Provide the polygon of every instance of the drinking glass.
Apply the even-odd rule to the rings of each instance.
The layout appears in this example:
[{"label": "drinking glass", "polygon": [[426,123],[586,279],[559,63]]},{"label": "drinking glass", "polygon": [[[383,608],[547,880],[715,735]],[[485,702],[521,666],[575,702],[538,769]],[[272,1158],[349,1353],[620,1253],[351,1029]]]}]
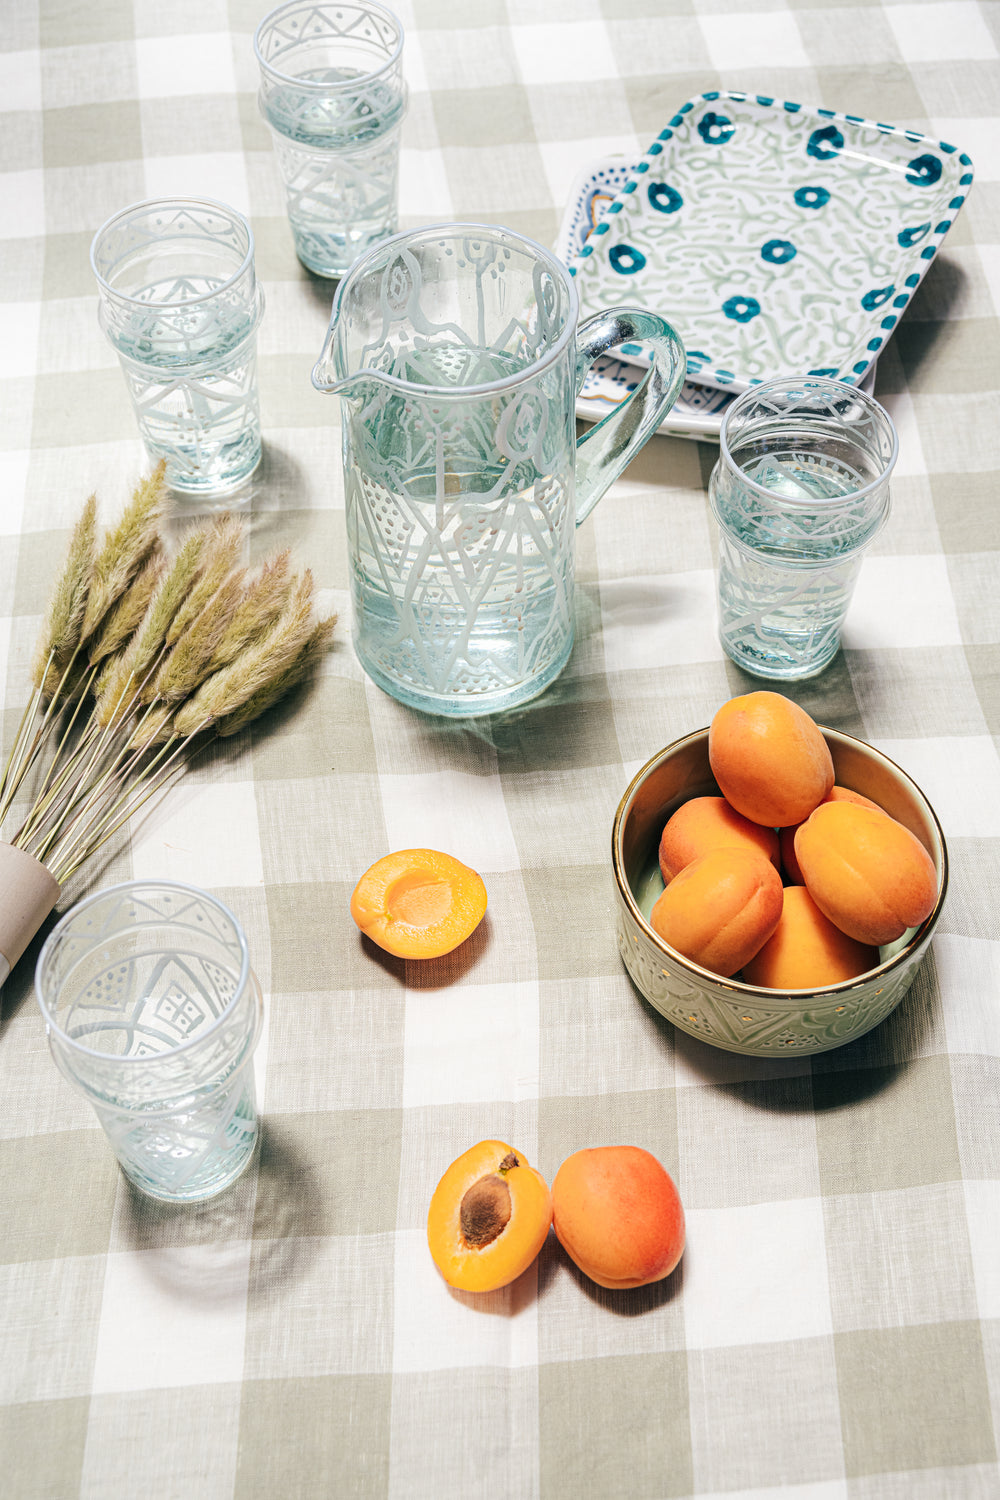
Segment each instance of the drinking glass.
[{"label": "drinking glass", "polygon": [[96,893],[73,907],[56,925],[41,951],[36,972],[36,993],[45,1020],[51,1052],[64,1077],[91,1103],[128,1180],[149,1196],[172,1203],[210,1198],[228,1186],[249,1165],[258,1135],[252,1055],[262,1028],[262,999],[239,922],[225,906],[205,891],[168,881],[133,881]]},{"label": "drinking glass", "polygon": [[754,386],[735,401],[723,417],[720,456],[709,481],[710,504],[720,527],[719,578],[720,637],[725,651],[743,669],[754,676],[790,680],[812,677],[824,669],[839,649],[841,629],[865,551],[884,524],[890,507],[889,478],[897,456],[897,436],[890,416],[871,396],[841,381],[812,376],[776,379]]},{"label": "drinking glass", "polygon": [[167,480],[174,489],[199,494],[224,494],[243,484],[261,461],[261,438],[256,371],[256,332],[263,313],[263,294],[255,279],[253,235],[245,218],[230,206],[210,200],[176,198],[144,201],[116,213],[97,231],[90,252],[99,291],[99,323],[118,355],[146,449],[153,460],[167,459]]},{"label": "drinking glass", "polygon": [[[370,249],[341,282],[323,350],[312,374],[318,389],[342,396],[342,436],[355,649],[365,671],[383,689],[410,706],[440,715],[473,716],[516,707],[541,693],[565,666],[574,643],[574,530],[653,433],[678,394],[686,371],[683,345],[665,320],[641,309],[616,307],[578,324],[579,306],[573,278],[554,254],[511,230],[494,225],[446,224],[404,233]],[[616,410],[577,441],[575,396],[593,360],[631,340],[648,347],[654,362],[640,384]]]},{"label": "drinking glass", "polygon": [[329,3],[313,0],[290,0],[267,15],[255,32],[254,47],[260,70],[259,107],[271,130],[286,193],[288,214],[297,254],[305,266],[322,276],[339,277],[366,248],[396,231],[400,135],[408,95],[402,75],[403,30],[397,18],[381,4],[348,0]]}]

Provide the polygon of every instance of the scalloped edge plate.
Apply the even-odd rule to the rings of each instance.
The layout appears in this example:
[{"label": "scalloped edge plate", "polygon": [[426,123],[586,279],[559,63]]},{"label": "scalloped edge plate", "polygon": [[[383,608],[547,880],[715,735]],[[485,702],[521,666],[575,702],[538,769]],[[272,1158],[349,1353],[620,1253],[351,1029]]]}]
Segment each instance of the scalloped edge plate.
[{"label": "scalloped edge plate", "polygon": [[[568,268],[577,281],[582,317],[619,303],[634,302],[659,312],[673,324],[688,348],[688,376],[723,390],[738,391],[780,374],[818,373],[860,385],[884,346],[965,201],[974,173],[968,154],[918,133],[854,116],[734,91],[710,91],[684,103],[657,137],[613,201],[605,206]],[[620,351],[630,361],[648,364],[649,357],[638,343]]]}]

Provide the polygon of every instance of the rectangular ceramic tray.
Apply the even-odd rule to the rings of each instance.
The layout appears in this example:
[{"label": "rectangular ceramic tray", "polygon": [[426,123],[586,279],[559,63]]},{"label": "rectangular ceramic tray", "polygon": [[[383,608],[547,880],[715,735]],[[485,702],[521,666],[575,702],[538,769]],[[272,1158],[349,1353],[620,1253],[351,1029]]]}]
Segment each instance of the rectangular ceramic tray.
[{"label": "rectangular ceramic tray", "polygon": [[[734,392],[781,374],[818,373],[859,385],[879,355],[965,200],[974,172],[968,155],[913,131],[828,111],[736,92],[708,92],[682,105],[603,213],[570,265],[580,296],[582,317],[617,304],[643,305],[669,319],[687,346],[689,378]],[[648,363],[640,344],[618,350],[626,358]]]}]

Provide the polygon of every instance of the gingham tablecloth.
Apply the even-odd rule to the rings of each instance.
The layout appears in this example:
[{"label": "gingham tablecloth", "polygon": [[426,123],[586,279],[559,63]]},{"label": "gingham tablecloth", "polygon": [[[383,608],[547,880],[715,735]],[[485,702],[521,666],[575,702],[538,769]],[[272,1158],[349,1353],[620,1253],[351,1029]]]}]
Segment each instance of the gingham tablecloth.
[{"label": "gingham tablecloth", "polygon": [[[118,365],[99,332],[87,246],[98,223],[127,202],[174,192],[219,197],[250,213],[268,306],[260,336],[266,456],[248,511],[256,553],[291,543],[343,617],[315,691],[203,761],[134,834],[63,896],[138,874],[189,880],[222,896],[245,923],[270,1018],[259,1057],[265,1133],[259,1168],[203,1208],[158,1208],[125,1187],[94,1118],[54,1070],[32,991],[33,947],[4,988],[0,1048],[0,1486],[6,1500],[293,1500],[298,1497],[832,1500],[991,1500],[1000,1493],[1000,1208],[997,1071],[1000,1054],[1000,612],[997,471],[1000,466],[1000,9],[984,0],[885,0],[400,0],[411,98],[401,166],[403,226],[455,218],[500,221],[551,245],[573,176],[593,156],[641,152],[682,101],[708,88],[740,88],[892,122],[956,143],[977,167],[970,199],[879,363],[877,392],[895,416],[902,444],[891,522],[866,563],[836,664],[794,694],[821,722],[867,738],[904,766],[931,797],[949,838],[953,884],[931,955],[901,1009],[866,1039],[817,1058],[762,1063],[713,1050],[677,1033],[641,1000],[619,964],[611,924],[610,824],[637,766],[750,684],[720,654],[714,621],[715,536],[704,493],[714,451],[681,439],[655,439],[578,534],[578,643],[567,673],[541,701],[512,717],[452,725],[407,711],[367,683],[350,650],[337,404],[309,386],[332,295],[296,263],[269,137],[256,109],[251,35],[263,7],[248,0],[7,0],[0,58],[0,647],[6,738],[25,698],[27,662],[58,556],[89,490],[111,518],[145,465]],[[549,1180],[570,1151],[603,1142],[647,1146],[677,1179],[690,1238],[681,1269],[662,1285],[624,1294],[600,1291],[575,1271],[551,1236],[533,1273],[481,1300],[448,1292],[429,1259],[423,1227],[430,1193],[448,1162],[475,1141],[496,1135],[523,1149]],[[440,846],[482,871],[490,894],[487,922],[451,959],[408,965],[363,945],[347,914],[350,889],[375,857],[404,845]]]}]

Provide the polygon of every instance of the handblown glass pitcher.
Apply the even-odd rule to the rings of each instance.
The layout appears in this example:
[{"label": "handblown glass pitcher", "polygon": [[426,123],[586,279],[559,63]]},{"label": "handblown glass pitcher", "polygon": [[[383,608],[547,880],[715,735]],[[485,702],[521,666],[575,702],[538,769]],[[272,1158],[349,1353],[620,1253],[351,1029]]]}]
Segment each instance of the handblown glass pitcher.
[{"label": "handblown glass pitcher", "polygon": [[[659,424],[685,379],[684,347],[668,323],[648,312],[618,307],[589,319],[577,331],[578,303],[571,275],[549,251],[505,228],[458,224],[424,228],[388,239],[361,258],[340,284],[323,350],[312,374],[317,389],[343,397],[343,437],[355,650],[369,677],[401,702],[432,713],[464,717],[510,708],[539,694],[564,668],[573,644],[574,530]],[[590,363],[612,347],[640,340],[655,358],[642,384],[616,411],[576,442],[574,401]]]}]

